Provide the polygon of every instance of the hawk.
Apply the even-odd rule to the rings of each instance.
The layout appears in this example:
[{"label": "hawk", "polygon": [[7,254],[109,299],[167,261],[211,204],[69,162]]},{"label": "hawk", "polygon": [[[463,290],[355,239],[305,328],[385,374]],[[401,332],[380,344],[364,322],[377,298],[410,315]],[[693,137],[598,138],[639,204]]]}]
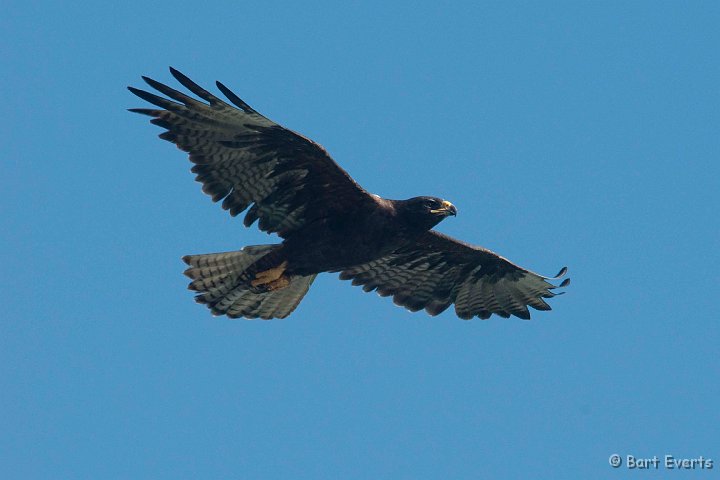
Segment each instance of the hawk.
[{"label": "hawk", "polygon": [[215,83],[231,104],[205,90],[178,71],[170,67],[171,75],[200,100],[144,76],[145,83],[166,97],[128,86],[129,91],[158,108],[134,108],[129,111],[153,117],[150,122],[167,130],[158,136],[189,153],[192,169],[204,192],[233,216],[245,211],[244,226],[250,226],[257,221],[260,230],[280,236],[280,244],[247,246],[235,252],[189,255],[182,258],[189,267],[184,273],[192,280],[188,288],[197,292],[196,301],[207,306],[214,315],[263,319],[286,318],[297,306],[319,273],[339,272],[340,278],[361,286],[367,292],[375,290],[382,296],[392,296],[395,303],[413,311],[423,310],[436,316],[454,304],[457,317],[487,319],[493,314],[530,319],[529,307],[538,310],[551,310],[545,299],[558,295],[553,290],[568,285],[569,278],[558,285],[550,282],[563,276],[567,269],[563,267],[556,277],[544,277],[516,265],[489,250],[459,241],[433,230],[439,222],[458,213],[450,201],[428,196],[393,201],[368,193],[341,168],[321,145],[262,116],[220,82]]}]

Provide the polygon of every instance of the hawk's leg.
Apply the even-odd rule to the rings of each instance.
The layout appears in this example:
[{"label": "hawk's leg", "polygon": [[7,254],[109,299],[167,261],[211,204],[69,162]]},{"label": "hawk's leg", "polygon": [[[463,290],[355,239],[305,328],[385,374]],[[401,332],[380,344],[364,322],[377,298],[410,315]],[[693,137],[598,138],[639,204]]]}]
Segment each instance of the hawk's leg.
[{"label": "hawk's leg", "polygon": [[289,262],[285,261],[278,266],[261,272],[259,272],[255,275],[255,279],[250,282],[252,287],[264,286],[269,290],[273,290],[287,286],[290,282],[287,276],[283,275]]},{"label": "hawk's leg", "polygon": [[275,280],[266,284],[265,283],[265,287],[268,291],[272,291],[284,288],[290,285],[290,277],[286,275],[282,275],[282,276]]}]

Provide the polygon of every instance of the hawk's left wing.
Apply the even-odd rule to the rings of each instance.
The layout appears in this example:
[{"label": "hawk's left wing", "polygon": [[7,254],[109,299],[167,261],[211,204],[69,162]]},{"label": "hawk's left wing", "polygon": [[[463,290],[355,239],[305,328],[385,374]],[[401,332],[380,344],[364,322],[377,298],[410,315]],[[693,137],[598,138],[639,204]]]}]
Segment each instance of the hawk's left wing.
[{"label": "hawk's left wing", "polygon": [[340,279],[352,279],[353,285],[362,285],[365,291],[376,290],[382,296],[392,296],[395,303],[413,311],[424,309],[431,315],[437,315],[454,303],[457,316],[463,319],[470,319],[476,316],[486,320],[494,313],[506,318],[512,315],[525,319],[531,318],[527,306],[540,310],[552,309],[543,299],[555,296],[554,289],[568,286],[569,278],[557,286],[547,281],[559,279],[568,271],[563,267],[556,277],[544,277],[518,266],[489,250],[469,245],[435,231],[428,231],[413,244],[402,248],[380,259],[344,270],[340,274]]}]

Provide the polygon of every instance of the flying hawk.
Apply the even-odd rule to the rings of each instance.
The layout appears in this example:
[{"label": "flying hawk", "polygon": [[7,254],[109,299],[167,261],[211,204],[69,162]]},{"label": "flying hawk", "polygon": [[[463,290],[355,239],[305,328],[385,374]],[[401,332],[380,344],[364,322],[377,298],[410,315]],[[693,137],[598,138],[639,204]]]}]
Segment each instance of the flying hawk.
[{"label": "flying hawk", "polygon": [[454,304],[456,315],[462,319],[517,316],[529,320],[528,306],[538,310],[551,310],[543,299],[555,296],[554,289],[568,286],[569,278],[558,285],[549,282],[565,275],[565,267],[552,279],[533,273],[484,248],[473,246],[432,230],[439,222],[458,211],[449,201],[434,197],[417,197],[404,200],[390,200],[368,193],[345,172],[319,144],[262,116],[220,82],[216,85],[234,107],[210,93],[171,67],[173,77],[204,102],[144,76],[144,82],[170,99],[128,86],[131,92],[159,108],[129,110],[153,118],[152,123],[167,130],[159,136],[189,153],[197,181],[203,184],[201,189],[233,216],[245,211],[244,223],[247,227],[258,221],[259,229],[283,238],[280,244],[249,246],[234,252],[184,256],[189,268],[184,272],[192,281],[188,288],[197,292],[196,301],[208,306],[214,315],[265,319],[284,318],[294,310],[320,272],[340,272],[340,278],[384,296],[392,296],[395,303],[415,312],[422,309],[435,316]]}]

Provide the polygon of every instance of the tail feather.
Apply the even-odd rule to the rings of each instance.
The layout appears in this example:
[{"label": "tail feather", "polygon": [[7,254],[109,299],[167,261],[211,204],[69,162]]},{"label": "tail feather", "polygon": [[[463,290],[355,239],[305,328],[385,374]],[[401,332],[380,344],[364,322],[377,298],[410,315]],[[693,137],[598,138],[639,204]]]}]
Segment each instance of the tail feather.
[{"label": "tail feather", "polygon": [[289,286],[281,289],[263,293],[255,293],[243,286],[233,290],[218,302],[210,307],[213,314],[218,315],[224,314],[231,318],[237,318],[241,317],[269,319],[276,318],[285,318],[296,308],[314,280],[316,275],[297,277],[292,280]]},{"label": "tail feather", "polygon": [[195,298],[198,303],[206,304],[214,315],[226,315],[231,318],[259,318],[266,319],[287,317],[297,306],[308,290],[317,275],[293,277],[286,288],[265,292],[255,292],[247,283],[247,271],[268,254],[276,250],[278,245],[247,246],[239,251],[213,254],[191,255],[183,257],[183,261],[191,267],[184,272],[192,281],[187,288],[199,292]]}]

